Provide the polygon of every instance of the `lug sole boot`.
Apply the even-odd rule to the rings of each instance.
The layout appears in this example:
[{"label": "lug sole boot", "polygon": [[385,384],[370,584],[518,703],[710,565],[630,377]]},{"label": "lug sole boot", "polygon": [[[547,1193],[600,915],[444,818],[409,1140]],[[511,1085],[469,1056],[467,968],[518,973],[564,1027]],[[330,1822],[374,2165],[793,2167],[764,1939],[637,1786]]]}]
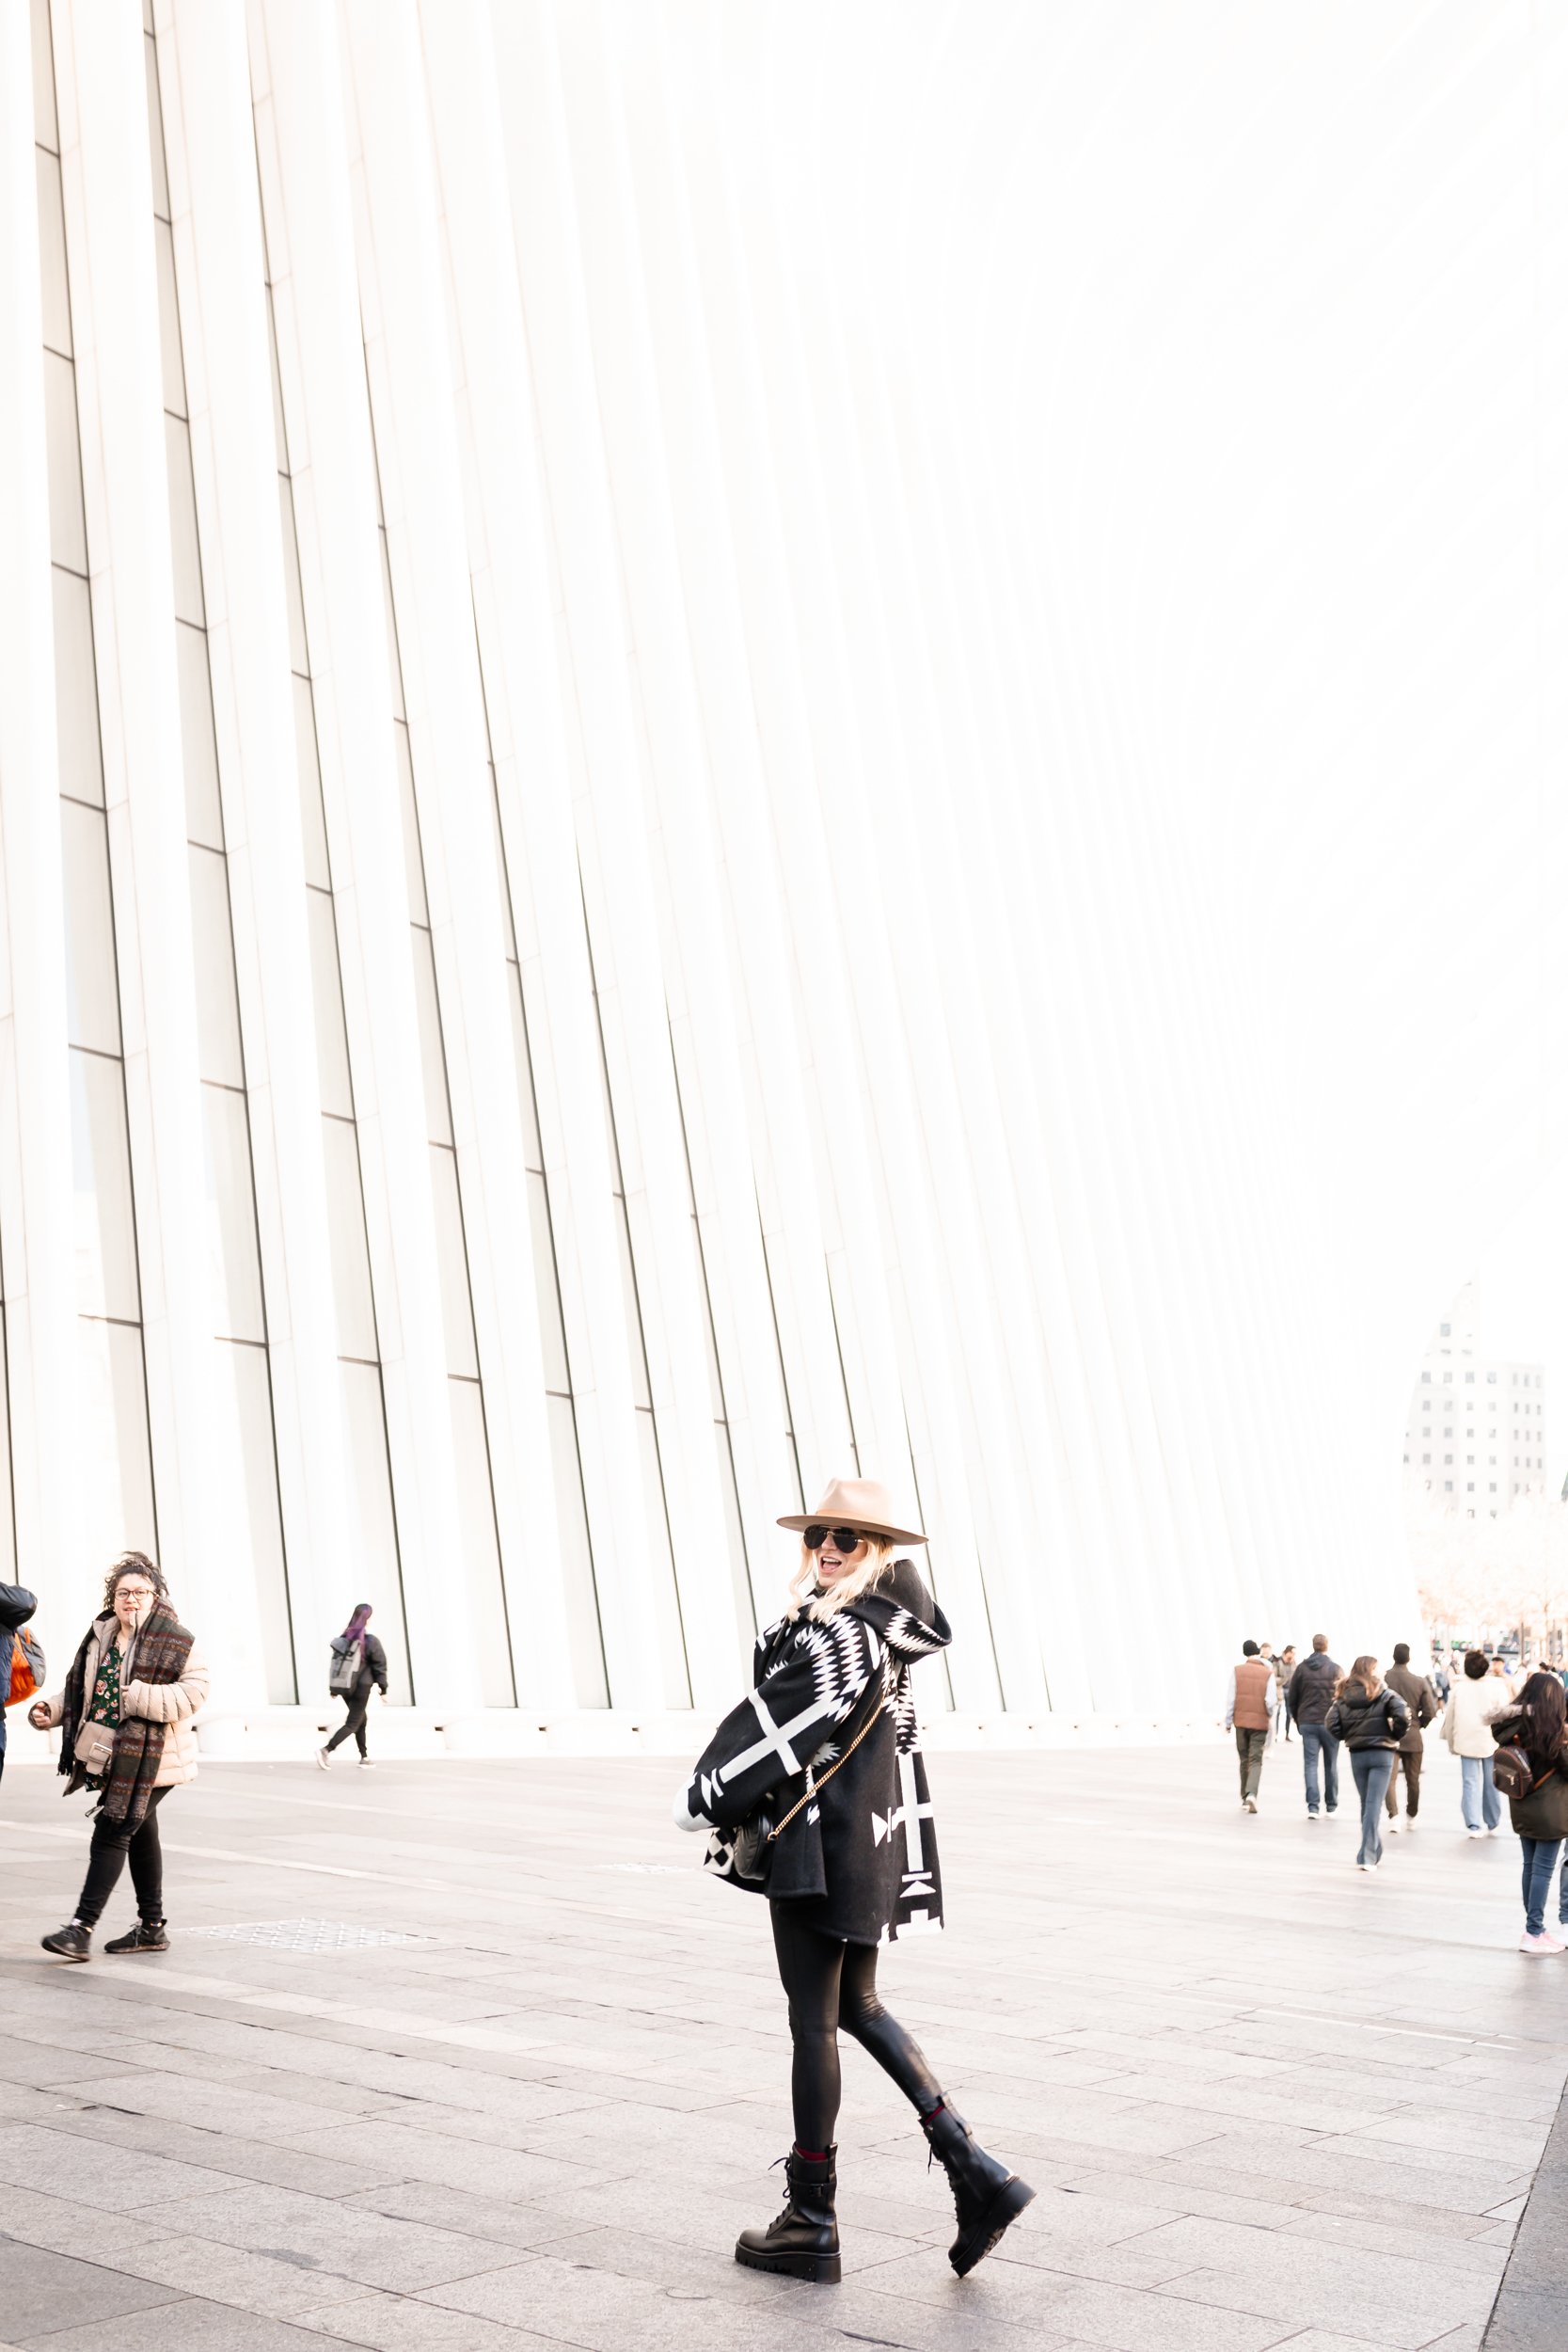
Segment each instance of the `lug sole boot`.
[{"label": "lug sole boot", "polygon": [[1014,2219],[1033,2201],[1036,2191],[981,2147],[964,2119],[947,2103],[920,2122],[935,2158],[942,2164],[954,2194],[958,2230],[948,2257],[957,2276],[964,2277],[992,2249]]},{"label": "lug sole boot", "polygon": [[169,1944],[165,1924],[161,1921],[138,1921],[135,1927],[123,1935],[109,1942],[103,1947],[105,1954],[118,1956],[168,1951]]},{"label": "lug sole boot", "polygon": [[822,2159],[810,2159],[792,2150],[785,2162],[789,2201],[768,2229],[743,2231],[735,2248],[736,2262],[752,2268],[819,2283],[838,2283],[842,2275],[834,2201],[836,2193],[835,2147]]}]

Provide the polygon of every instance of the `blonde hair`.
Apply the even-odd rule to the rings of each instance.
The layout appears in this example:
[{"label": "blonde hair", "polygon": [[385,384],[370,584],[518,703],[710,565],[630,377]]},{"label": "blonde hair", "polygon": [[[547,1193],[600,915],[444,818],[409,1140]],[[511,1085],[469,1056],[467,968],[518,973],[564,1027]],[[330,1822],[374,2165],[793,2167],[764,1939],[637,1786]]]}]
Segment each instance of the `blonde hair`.
[{"label": "blonde hair", "polygon": [[817,1592],[817,1556],[802,1543],[800,1563],[789,1585],[789,1603],[785,1614],[791,1621],[803,1613],[819,1623],[870,1590],[892,1564],[895,1548],[890,1539],[863,1533],[861,1537],[866,1557],[847,1569],[824,1591]]}]

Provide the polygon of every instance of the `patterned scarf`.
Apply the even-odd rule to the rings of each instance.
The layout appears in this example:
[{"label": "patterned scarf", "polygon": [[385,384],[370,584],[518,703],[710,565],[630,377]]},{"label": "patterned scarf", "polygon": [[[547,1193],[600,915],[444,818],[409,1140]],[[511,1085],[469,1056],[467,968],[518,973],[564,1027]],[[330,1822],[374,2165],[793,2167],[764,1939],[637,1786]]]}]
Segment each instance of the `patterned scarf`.
[{"label": "patterned scarf", "polygon": [[[103,1779],[99,1816],[135,1831],[143,1822],[163,1759],[166,1725],[124,1716],[116,1731],[112,1759]],[[168,1684],[181,1680],[193,1647],[193,1638],[164,1603],[156,1603],[135,1640],[134,1679],[150,1684]],[[67,1676],[62,1714],[59,1772],[67,1777],[67,1795],[82,1785],[86,1775],[75,1756],[76,1737],[87,1707],[87,1674],[88,1660],[104,1621],[99,1618],[88,1629]]]}]

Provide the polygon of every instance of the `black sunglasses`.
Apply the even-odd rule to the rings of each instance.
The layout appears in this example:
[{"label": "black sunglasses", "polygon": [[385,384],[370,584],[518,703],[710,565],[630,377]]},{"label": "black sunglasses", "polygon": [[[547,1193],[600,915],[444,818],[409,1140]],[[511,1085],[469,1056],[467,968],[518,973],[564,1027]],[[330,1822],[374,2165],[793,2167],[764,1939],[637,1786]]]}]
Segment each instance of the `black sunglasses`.
[{"label": "black sunglasses", "polygon": [[836,1549],[842,1552],[850,1552],[864,1539],[860,1530],[846,1526],[838,1526],[831,1529],[824,1525],[813,1524],[803,1530],[803,1541],[807,1549],[814,1552],[819,1550],[831,1534]]}]

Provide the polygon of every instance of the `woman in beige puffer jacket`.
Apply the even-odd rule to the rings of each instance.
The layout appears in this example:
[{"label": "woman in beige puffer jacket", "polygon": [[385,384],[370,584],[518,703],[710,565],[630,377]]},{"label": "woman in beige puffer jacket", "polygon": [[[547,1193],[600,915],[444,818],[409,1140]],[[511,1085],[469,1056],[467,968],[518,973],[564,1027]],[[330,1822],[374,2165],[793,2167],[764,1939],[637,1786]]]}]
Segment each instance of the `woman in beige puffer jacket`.
[{"label": "woman in beige puffer jacket", "polygon": [[83,1785],[99,1792],[87,1877],[74,1916],[42,1945],[57,1958],[84,1962],[90,1957],[91,1934],[128,1860],[137,1900],[138,1926],[104,1947],[111,1954],[166,1951],[158,1808],[170,1789],[196,1779],[198,1755],[195,1721],[209,1693],[208,1671],[190,1636],[173,1616],[163,1574],[146,1555],[132,1551],[116,1564],[105,1583],[107,1607],[89,1628],[62,1690],[29,1709],[29,1722],[41,1730],[67,1724],[71,1752],[59,1759],[69,1793]]}]

